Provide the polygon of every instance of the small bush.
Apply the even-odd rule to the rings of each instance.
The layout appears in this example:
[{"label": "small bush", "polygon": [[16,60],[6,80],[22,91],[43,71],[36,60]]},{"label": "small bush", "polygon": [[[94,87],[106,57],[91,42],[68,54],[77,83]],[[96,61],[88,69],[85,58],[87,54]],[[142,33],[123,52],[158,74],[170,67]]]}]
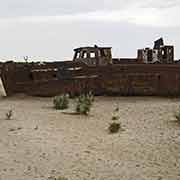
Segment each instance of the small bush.
[{"label": "small bush", "polygon": [[6,120],[11,120],[13,115],[13,111],[11,110],[9,110],[6,114]]},{"label": "small bush", "polygon": [[67,94],[63,94],[65,95],[57,96],[53,99],[54,108],[58,110],[63,110],[68,108],[69,104],[69,95]]},{"label": "small bush", "polygon": [[76,108],[76,112],[80,114],[88,115],[88,114],[90,111],[92,104],[94,100],[94,97],[92,93],[89,93],[85,95],[84,94],[79,96],[77,102]]},{"label": "small bush", "polygon": [[114,116],[116,115],[112,116],[112,120],[115,121],[119,119],[119,116]]},{"label": "small bush", "polygon": [[178,111],[174,114],[174,116],[178,123],[179,122],[180,124],[180,110]]},{"label": "small bush", "polygon": [[112,133],[116,133],[120,130],[121,126],[121,124],[120,123],[112,122],[111,124],[110,122],[109,128],[109,132]]},{"label": "small bush", "polygon": [[121,124],[119,121],[118,123],[119,119],[119,115],[118,117],[119,111],[119,107],[117,106],[113,111],[113,115],[111,119],[113,121],[109,124],[108,131],[109,129],[109,133],[116,133],[121,129],[122,131]]}]

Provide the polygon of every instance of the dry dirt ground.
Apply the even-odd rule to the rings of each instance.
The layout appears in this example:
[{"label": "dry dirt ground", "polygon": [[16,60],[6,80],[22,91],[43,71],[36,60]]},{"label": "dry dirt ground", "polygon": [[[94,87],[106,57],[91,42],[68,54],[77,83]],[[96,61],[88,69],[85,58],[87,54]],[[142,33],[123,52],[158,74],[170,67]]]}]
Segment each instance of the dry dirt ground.
[{"label": "dry dirt ground", "polygon": [[[61,176],[66,177],[70,180],[168,180],[180,180],[180,125],[174,121],[173,113],[180,107],[180,99],[174,99],[154,97],[97,97],[89,117],[83,116],[65,114],[52,108],[52,98],[42,98],[17,96],[0,100],[0,180],[46,180]],[[120,121],[125,131],[121,131],[117,134],[110,135],[107,130],[108,125],[111,120],[113,109],[119,105],[119,111]],[[13,116],[12,120],[5,120],[5,114],[9,109],[13,109]],[[73,102],[70,109],[73,110]]]}]

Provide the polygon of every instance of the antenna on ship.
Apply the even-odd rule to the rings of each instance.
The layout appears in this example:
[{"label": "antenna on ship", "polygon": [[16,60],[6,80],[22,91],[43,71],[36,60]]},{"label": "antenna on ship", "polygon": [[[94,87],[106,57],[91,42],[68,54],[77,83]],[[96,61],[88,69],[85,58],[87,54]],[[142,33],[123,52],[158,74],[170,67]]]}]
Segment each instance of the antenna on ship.
[{"label": "antenna on ship", "polygon": [[25,56],[23,57],[26,63],[28,63],[28,61],[29,57],[27,56]]}]

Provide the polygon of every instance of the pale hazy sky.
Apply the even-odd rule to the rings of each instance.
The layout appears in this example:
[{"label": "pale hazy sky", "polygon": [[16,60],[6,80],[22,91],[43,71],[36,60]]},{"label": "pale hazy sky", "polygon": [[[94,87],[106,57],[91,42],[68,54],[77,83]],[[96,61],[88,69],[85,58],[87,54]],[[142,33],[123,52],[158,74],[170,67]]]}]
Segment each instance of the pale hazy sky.
[{"label": "pale hazy sky", "polygon": [[147,46],[153,47],[153,40],[163,36],[166,43],[175,45],[175,56],[178,60],[180,57],[180,23],[179,19],[180,11],[180,0],[4,0],[0,0],[0,45],[0,58],[22,58],[22,56],[33,56],[34,58],[43,57],[47,59],[60,60],[68,60],[72,59],[73,53],[73,48],[81,46],[90,46],[96,44],[102,46],[113,46],[113,57],[135,57],[137,48],[143,48]]}]

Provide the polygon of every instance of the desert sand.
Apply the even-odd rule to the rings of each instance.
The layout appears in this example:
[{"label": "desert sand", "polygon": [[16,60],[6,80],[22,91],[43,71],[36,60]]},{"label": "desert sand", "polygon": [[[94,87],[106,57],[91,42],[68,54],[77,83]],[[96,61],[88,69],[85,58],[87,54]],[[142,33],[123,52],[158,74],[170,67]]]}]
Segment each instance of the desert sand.
[{"label": "desert sand", "polygon": [[[174,120],[173,113],[180,108],[180,99],[175,99],[155,97],[96,97],[95,101],[89,116],[75,115],[66,114],[61,111],[53,109],[52,98],[44,98],[20,96],[5,98],[0,98],[0,180],[49,180],[61,176],[68,178],[68,180],[180,180],[180,125]],[[111,120],[113,109],[118,106],[120,121],[124,130],[114,134],[109,134],[107,129]],[[6,120],[5,115],[10,109],[14,110],[12,120]],[[74,103],[71,99],[71,106],[69,111],[74,110]]]}]

